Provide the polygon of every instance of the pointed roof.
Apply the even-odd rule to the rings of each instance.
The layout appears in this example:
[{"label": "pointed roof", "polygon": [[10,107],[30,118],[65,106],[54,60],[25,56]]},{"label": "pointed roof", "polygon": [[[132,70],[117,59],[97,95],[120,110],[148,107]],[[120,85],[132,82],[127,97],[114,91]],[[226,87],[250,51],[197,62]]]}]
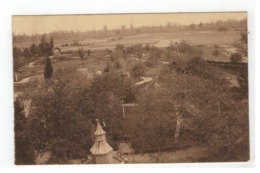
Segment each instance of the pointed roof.
[{"label": "pointed roof", "polygon": [[105,132],[102,128],[98,120],[97,121],[97,126],[96,130],[94,134],[95,136],[95,141],[91,149],[90,150],[91,153],[95,155],[105,155],[112,151],[113,151],[112,147],[108,144],[106,139]]},{"label": "pointed roof", "polygon": [[104,135],[105,133],[105,132],[102,128],[100,124],[98,118],[97,121],[97,127],[95,133],[94,131],[94,135]]}]

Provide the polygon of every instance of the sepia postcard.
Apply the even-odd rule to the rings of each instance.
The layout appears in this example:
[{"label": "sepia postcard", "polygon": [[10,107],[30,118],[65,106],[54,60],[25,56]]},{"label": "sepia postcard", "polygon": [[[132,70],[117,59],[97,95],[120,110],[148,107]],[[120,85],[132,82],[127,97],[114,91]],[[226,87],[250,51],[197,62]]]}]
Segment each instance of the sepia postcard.
[{"label": "sepia postcard", "polygon": [[237,162],[248,162],[250,158],[249,128],[248,69],[248,17],[247,12],[198,12],[194,13],[164,13],[69,15],[12,15],[12,24],[14,103],[15,165],[82,164],[139,164]]}]

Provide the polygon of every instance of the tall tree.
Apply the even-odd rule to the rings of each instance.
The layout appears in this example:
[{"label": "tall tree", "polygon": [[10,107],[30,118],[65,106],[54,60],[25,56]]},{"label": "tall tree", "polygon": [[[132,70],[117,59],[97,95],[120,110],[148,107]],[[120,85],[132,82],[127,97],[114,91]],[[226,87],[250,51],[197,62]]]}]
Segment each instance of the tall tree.
[{"label": "tall tree", "polygon": [[52,54],[52,52],[54,45],[53,39],[50,40],[50,42],[46,42],[46,39],[44,34],[41,39],[41,44],[40,42],[39,47],[40,55],[46,57],[47,57]]},{"label": "tall tree", "polygon": [[51,62],[49,57],[47,57],[46,62],[44,73],[45,80],[51,79],[53,75],[53,70]]},{"label": "tall tree", "polygon": [[35,43],[33,43],[32,45],[31,43],[30,50],[31,54],[34,56],[38,55],[38,49]]},{"label": "tall tree", "polygon": [[54,41],[52,36],[50,39],[50,44],[49,42],[50,47],[49,45],[50,50],[48,50],[52,53],[53,48],[54,50]]}]

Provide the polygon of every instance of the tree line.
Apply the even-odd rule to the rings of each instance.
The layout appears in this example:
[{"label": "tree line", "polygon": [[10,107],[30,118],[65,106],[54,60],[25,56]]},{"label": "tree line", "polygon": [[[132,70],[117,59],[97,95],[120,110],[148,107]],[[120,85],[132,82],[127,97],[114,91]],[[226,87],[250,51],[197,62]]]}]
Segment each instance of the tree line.
[{"label": "tree line", "polygon": [[54,46],[54,40],[52,36],[49,41],[50,42],[46,41],[45,35],[43,35],[38,45],[34,43],[32,43],[30,47],[22,49],[15,46],[13,47],[13,51],[14,69],[15,71],[19,69],[20,67],[33,60],[35,60],[36,57],[47,57],[53,54]]},{"label": "tree line", "polygon": [[[136,27],[131,24],[130,26],[122,25],[120,29],[109,29],[105,24],[102,30],[93,30],[84,32],[76,31],[54,31],[44,35],[48,38],[53,38],[56,40],[76,40],[80,41],[88,38],[103,37],[115,37],[119,36],[120,37],[124,36],[145,33],[151,33],[170,32],[174,32],[182,29],[197,30],[201,30],[212,29],[217,30],[224,31],[228,29],[247,28],[247,19],[240,20],[230,20],[222,21],[224,20],[219,20],[215,22],[210,22],[195,24],[193,23],[189,25],[180,25],[174,22],[169,22],[165,25],[157,26],[144,26]],[[18,35],[13,34],[13,42],[15,43],[32,42],[36,42],[41,35],[39,34],[28,35],[22,34],[16,34]]]}]

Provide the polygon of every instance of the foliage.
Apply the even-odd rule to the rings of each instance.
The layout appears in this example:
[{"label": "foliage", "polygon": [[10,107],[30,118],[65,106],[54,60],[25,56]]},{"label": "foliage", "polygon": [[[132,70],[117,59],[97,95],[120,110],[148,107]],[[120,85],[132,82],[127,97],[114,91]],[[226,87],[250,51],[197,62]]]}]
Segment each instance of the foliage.
[{"label": "foliage", "polygon": [[235,42],[234,44],[233,42],[233,45],[236,49],[236,51],[244,56],[246,56],[247,58],[248,54],[248,49],[247,44],[244,44],[239,42]]},{"label": "foliage", "polygon": [[219,26],[218,31],[224,32],[227,31],[227,28],[225,27],[220,27]]},{"label": "foliage", "polygon": [[240,36],[241,38],[240,39],[241,43],[247,44],[248,42],[248,37],[247,32],[240,32]]},{"label": "foliage", "polygon": [[82,107],[87,106],[86,102],[82,102],[82,93],[87,89],[84,80],[73,80],[74,78],[81,79],[83,75],[76,73],[71,70],[67,71],[58,71],[55,77],[55,82],[52,87],[54,92],[46,92],[45,90],[41,90],[33,96],[33,100],[30,115],[27,121],[27,126],[25,131],[26,135],[29,139],[32,150],[39,153],[50,150],[52,159],[65,160],[81,157],[87,157],[88,152],[93,143],[93,130],[94,132],[92,121],[89,114],[82,114]]},{"label": "foliage", "polygon": [[47,93],[46,90],[41,90],[29,95],[33,99],[30,113],[25,130],[25,135],[30,142],[28,146],[32,152],[36,151],[40,153],[48,151],[51,152],[51,157],[48,163],[52,164],[67,163],[69,159],[86,157],[93,143],[94,122],[98,118],[102,124],[104,129],[107,133],[107,137],[110,144],[114,147],[116,147],[113,141],[121,136],[122,122],[122,111],[120,98],[131,95],[129,88],[132,84],[131,80],[124,76],[119,72],[113,70],[105,74],[96,76],[90,84],[81,73],[77,73],[74,69],[65,69],[63,70],[58,70],[53,78],[53,83],[48,87],[50,88]]},{"label": "foliage", "polygon": [[74,40],[72,44],[70,45],[73,46],[81,46],[81,44],[77,41]]},{"label": "foliage", "polygon": [[214,45],[214,51],[213,49],[212,55],[216,56],[217,58],[219,56],[220,52],[220,47],[218,45]]},{"label": "foliage", "polygon": [[[160,84],[161,88],[151,88],[147,91],[141,91],[137,100],[142,104],[142,113],[131,123],[132,129],[132,139],[134,146],[137,150],[143,150],[154,147],[158,154],[167,146],[178,146],[179,142],[182,145],[203,145],[208,148],[208,154],[205,158],[205,161],[244,161],[249,158],[248,151],[249,142],[248,131],[248,116],[247,105],[240,107],[234,99],[231,91],[227,89],[228,85],[227,81],[223,78],[223,74],[219,69],[208,64],[198,56],[185,61],[175,61],[175,65],[171,64],[168,70],[162,70],[158,80]],[[183,116],[183,120],[180,131],[179,140],[175,142],[174,135],[176,124],[177,112]],[[179,73],[176,71],[177,67],[181,69]]]},{"label": "foliage", "polygon": [[143,63],[139,62],[141,63],[137,63],[132,67],[132,71],[131,72],[134,77],[138,78],[143,76],[145,72],[145,65],[144,67]]},{"label": "foliage", "polygon": [[14,46],[13,49],[13,58],[15,59],[21,56],[22,54],[22,53],[21,49],[18,48]]},{"label": "foliage", "polygon": [[[200,77],[204,77],[206,78],[211,77],[209,76],[214,77],[214,75],[213,74],[212,76],[208,73],[212,73],[207,71],[212,69],[209,65],[208,68],[207,65],[206,61],[202,58],[197,56],[189,59],[175,58],[169,65],[168,69],[166,69],[169,73],[174,72],[178,74],[183,74],[181,73],[188,74],[199,75]],[[206,66],[207,68],[207,70],[205,70]]]},{"label": "foliage", "polygon": [[23,56],[26,58],[30,58],[31,56],[30,50],[27,48],[26,47],[23,51]]},{"label": "foliage", "polygon": [[242,55],[239,53],[232,53],[230,57],[230,61],[234,63],[242,62]]},{"label": "foliage", "polygon": [[114,68],[117,70],[122,68],[122,66],[118,60],[114,63]]},{"label": "foliage", "polygon": [[32,45],[31,43],[30,50],[30,51],[33,56],[37,56],[38,55],[38,51],[39,51],[37,46],[35,46],[37,45],[33,43]]},{"label": "foliage", "polygon": [[142,110],[142,114],[134,115],[128,120],[130,124],[130,132],[131,140],[135,149],[139,152],[144,152],[148,150],[153,150],[159,152],[163,151],[163,147],[170,146],[173,142],[169,143],[169,140],[174,141],[174,135],[176,120],[175,113],[173,105],[172,100],[168,99],[168,92],[164,90],[151,90],[139,96],[138,100]]},{"label": "foliage", "polygon": [[118,51],[120,51],[124,53],[125,52],[125,48],[124,45],[120,44],[117,44],[115,49]]},{"label": "foliage", "polygon": [[115,138],[121,137],[122,128],[121,124],[122,118],[121,99],[132,94],[129,88],[132,84],[132,80],[122,75],[123,74],[119,71],[112,70],[100,76],[96,76],[90,86],[89,92],[84,94],[84,98],[88,98],[91,99],[87,102],[92,106],[85,107],[84,110],[85,114],[89,114],[93,115],[93,119],[99,119],[101,123],[104,121],[106,125],[105,129],[110,137]]},{"label": "foliage", "polygon": [[39,45],[39,50],[38,48],[39,52],[39,55],[46,57],[53,54],[54,42],[52,37],[50,38],[50,42],[47,42],[45,36],[46,35],[42,35],[41,41]]},{"label": "foliage", "polygon": [[14,111],[15,109],[14,115],[15,125],[14,129],[15,133],[15,164],[19,165],[30,164],[34,164],[33,152],[30,148],[30,143],[28,138],[25,134],[24,136],[24,131],[26,127],[26,119],[23,112],[23,106],[20,99],[16,99],[14,103]]},{"label": "foliage", "polygon": [[50,79],[52,78],[53,74],[53,70],[51,62],[49,57],[47,57],[46,62],[44,73],[44,76],[45,80]]},{"label": "foliage", "polygon": [[[51,50],[53,50],[54,48],[54,41],[52,36],[50,39],[49,45]],[[52,52],[53,51],[51,51],[51,52]]]},{"label": "foliage", "polygon": [[186,41],[184,40],[183,40],[178,44],[176,46],[176,50],[183,54],[189,56],[187,57],[192,56],[201,56],[202,52],[203,51],[199,48],[192,45]]},{"label": "foliage", "polygon": [[192,23],[192,24],[189,25],[189,27],[191,30],[195,30],[196,29],[196,25]]},{"label": "foliage", "polygon": [[148,60],[153,62],[156,63],[162,58],[163,51],[161,49],[153,47],[153,48],[150,49],[149,53]]},{"label": "foliage", "polygon": [[156,63],[152,61],[146,61],[145,64],[146,67],[153,68],[156,66]]},{"label": "foliage", "polygon": [[[126,53],[133,54],[139,53],[142,52],[142,45],[140,44],[135,44],[135,45],[127,47],[126,49]],[[148,45],[147,49],[149,49],[150,46]]]},{"label": "foliage", "polygon": [[85,57],[85,52],[83,48],[84,47],[80,47],[78,50],[78,54],[81,59],[84,59]]},{"label": "foliage", "polygon": [[110,56],[110,60],[113,62],[120,60],[118,59],[123,59],[124,58],[124,54],[122,50],[120,49],[115,49],[117,50],[113,52]]},{"label": "foliage", "polygon": [[246,71],[241,70],[240,72],[239,70],[238,78],[237,76],[238,82],[240,87],[239,88],[240,93],[242,94],[242,98],[248,99],[248,91],[249,93],[248,86],[248,69],[246,69]]}]

